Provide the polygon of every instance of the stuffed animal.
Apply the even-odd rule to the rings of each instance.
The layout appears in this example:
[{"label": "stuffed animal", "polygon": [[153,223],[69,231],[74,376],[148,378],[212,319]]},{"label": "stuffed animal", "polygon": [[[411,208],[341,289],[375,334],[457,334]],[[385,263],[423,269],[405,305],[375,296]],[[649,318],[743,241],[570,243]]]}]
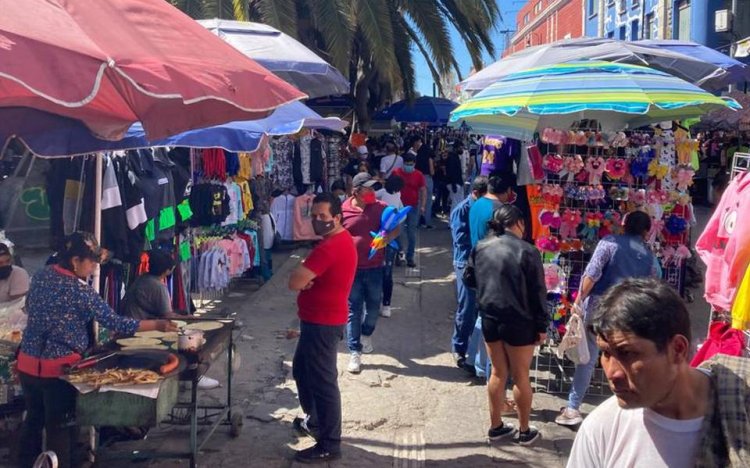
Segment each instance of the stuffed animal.
[{"label": "stuffed animal", "polygon": [[586,162],[585,169],[589,176],[589,185],[596,185],[601,183],[602,176],[606,169],[606,165],[605,161],[603,157],[589,157]]},{"label": "stuffed animal", "polygon": [[582,216],[579,210],[566,209],[561,216],[560,235],[561,239],[567,239],[576,237],[578,227],[582,221]]}]

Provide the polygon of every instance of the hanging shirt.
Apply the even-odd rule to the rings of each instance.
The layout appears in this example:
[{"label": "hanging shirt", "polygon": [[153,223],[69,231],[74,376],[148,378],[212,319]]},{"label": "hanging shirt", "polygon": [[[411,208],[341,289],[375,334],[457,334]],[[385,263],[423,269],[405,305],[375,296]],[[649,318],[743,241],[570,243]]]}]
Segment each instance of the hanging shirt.
[{"label": "hanging shirt", "polygon": [[276,229],[283,240],[294,240],[294,218],[295,196],[287,194],[275,198],[271,205],[271,212],[276,222]]},{"label": "hanging shirt", "polygon": [[312,224],[311,212],[314,195],[305,194],[296,198],[294,202],[293,220],[294,240],[298,241],[307,240],[315,240],[320,238],[315,233]]}]

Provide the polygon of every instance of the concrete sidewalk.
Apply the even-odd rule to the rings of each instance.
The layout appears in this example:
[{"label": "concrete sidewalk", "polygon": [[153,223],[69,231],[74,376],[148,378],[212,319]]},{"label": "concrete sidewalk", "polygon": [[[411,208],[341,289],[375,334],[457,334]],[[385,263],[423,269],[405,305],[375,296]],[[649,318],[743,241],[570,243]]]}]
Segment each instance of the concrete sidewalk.
[{"label": "concrete sidewalk", "polygon": [[[543,439],[531,448],[517,447],[507,440],[490,446],[486,440],[489,419],[485,387],[455,367],[450,352],[455,297],[449,232],[445,223],[438,223],[435,231],[420,231],[418,269],[396,268],[392,318],[380,318],[373,339],[375,353],[363,356],[363,372],[357,376],[345,372],[349,356],[344,343],[340,345],[339,368],[343,407],[343,459],[331,465],[345,467],[380,466],[414,467],[429,466],[466,466],[477,467],[502,465],[552,467],[564,466],[575,432],[554,424],[554,418],[564,404],[563,395],[535,394],[532,421],[543,432]],[[236,401],[246,414],[244,430],[237,439],[230,438],[227,428],[219,428],[199,459],[200,466],[221,467],[286,467],[294,465],[292,451],[311,445],[313,440],[292,434],[291,421],[299,412],[295,386],[291,374],[291,360],[296,342],[287,332],[297,327],[295,297],[286,287],[287,275],[305,253],[297,250],[277,271],[273,279],[252,295],[237,290],[217,305],[235,311],[244,325],[237,342],[243,365],[234,380]],[[185,428],[169,428],[151,432],[147,441],[136,444],[142,450],[151,444],[165,447],[188,443]],[[152,461],[139,466],[187,466],[185,461]],[[224,382],[224,366],[217,362],[208,374]],[[222,388],[203,393],[202,399],[217,400],[224,398]],[[108,468],[132,465],[107,463]],[[593,407],[585,404],[584,411],[589,412]]]}]

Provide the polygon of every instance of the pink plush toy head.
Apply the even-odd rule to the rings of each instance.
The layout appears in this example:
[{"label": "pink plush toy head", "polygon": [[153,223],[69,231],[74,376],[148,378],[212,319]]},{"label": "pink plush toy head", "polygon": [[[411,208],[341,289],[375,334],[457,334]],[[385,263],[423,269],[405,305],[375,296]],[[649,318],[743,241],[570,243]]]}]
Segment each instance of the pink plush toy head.
[{"label": "pink plush toy head", "polygon": [[615,158],[613,159],[609,159],[606,164],[606,171],[609,177],[614,180],[619,180],[623,178],[627,173],[627,163],[625,159],[619,158]]}]

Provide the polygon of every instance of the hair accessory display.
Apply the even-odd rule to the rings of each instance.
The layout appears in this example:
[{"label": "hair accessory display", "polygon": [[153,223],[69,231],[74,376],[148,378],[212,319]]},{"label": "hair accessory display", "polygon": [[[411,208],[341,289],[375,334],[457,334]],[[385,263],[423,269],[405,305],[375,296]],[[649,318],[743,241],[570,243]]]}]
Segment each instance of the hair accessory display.
[{"label": "hair accessory display", "polygon": [[610,136],[609,142],[610,146],[616,148],[625,147],[629,144],[628,138],[624,132],[618,132]]},{"label": "hair accessory display", "polygon": [[581,240],[573,238],[574,239],[567,239],[562,241],[560,245],[560,250],[563,252],[568,252],[579,251],[583,250],[583,244]]},{"label": "hair accessory display", "polygon": [[563,291],[565,284],[565,276],[563,270],[559,265],[551,263],[547,263],[542,267],[544,268],[545,284],[548,293],[555,293],[559,294]]},{"label": "hair accessory display", "polygon": [[604,219],[602,220],[601,227],[599,231],[599,237],[602,238],[614,234],[618,234],[621,230],[621,217],[620,213],[613,210],[609,210],[604,213]]},{"label": "hair accessory display", "polygon": [[558,238],[552,235],[547,236],[542,236],[537,239],[535,244],[540,251],[544,252],[557,253],[560,249],[560,243]]},{"label": "hair accessory display", "polygon": [[583,218],[581,212],[578,210],[567,209],[562,213],[560,229],[559,233],[562,239],[568,239],[576,236],[578,227],[581,223]]},{"label": "hair accessory display", "polygon": [[653,158],[653,149],[649,152],[642,152],[631,161],[630,166],[630,172],[633,178],[643,178],[649,175],[649,166]]},{"label": "hair accessory display", "polygon": [[585,168],[589,176],[589,184],[594,185],[600,184],[602,176],[606,168],[606,164],[603,157],[589,157],[586,162]]},{"label": "hair accessory display", "polygon": [[616,158],[614,159],[609,159],[606,164],[606,171],[609,178],[615,180],[619,180],[626,176],[628,167],[627,160],[620,158]]},{"label": "hair accessory display", "polygon": [[686,166],[682,166],[677,169],[676,174],[676,184],[678,190],[683,191],[687,190],[693,183],[693,179],[695,172],[692,167]]},{"label": "hair accessory display", "polygon": [[646,204],[646,189],[637,189],[632,191],[631,192],[629,198],[634,204],[638,207],[642,206]]},{"label": "hair accessory display", "polygon": [[560,214],[556,211],[544,210],[539,214],[539,219],[542,226],[546,226],[555,229],[559,229],[561,225],[561,219]]},{"label": "hair accessory display", "polygon": [[667,204],[670,200],[670,196],[668,192],[664,190],[659,190],[656,189],[647,191],[647,197],[648,203],[662,205]]},{"label": "hair accessory display", "polygon": [[558,154],[546,154],[543,159],[543,168],[550,173],[557,174],[561,172],[563,168],[563,157]]},{"label": "hair accessory display", "polygon": [[595,241],[597,239],[599,230],[600,229],[603,218],[602,212],[590,212],[586,214],[584,220],[584,226],[581,232],[582,237],[587,240],[591,241]]},{"label": "hair accessory display", "polygon": [[656,158],[649,163],[648,168],[648,175],[657,179],[657,180],[661,180],[665,178],[669,172],[669,165],[661,164]]},{"label": "hair accessory display", "polygon": [[647,243],[653,245],[661,238],[661,234],[664,229],[664,223],[663,219],[659,218],[659,219],[652,218],[651,228],[648,234],[647,239]]},{"label": "hair accessory display", "polygon": [[565,157],[563,165],[564,173],[568,175],[571,181],[575,175],[582,171],[585,165],[581,156],[582,155],[576,155],[574,156],[569,156]]},{"label": "hair accessory display", "polygon": [[586,189],[586,194],[584,198],[585,199],[590,202],[598,202],[605,199],[606,195],[606,191],[604,189],[602,185],[598,185],[595,187],[582,187],[582,189]]},{"label": "hair accessory display", "polygon": [[666,231],[673,235],[678,235],[683,233],[687,230],[688,226],[688,222],[683,218],[672,213],[665,221],[665,227]]},{"label": "hair accessory display", "polygon": [[563,190],[561,186],[556,184],[545,184],[542,188],[542,198],[547,202],[554,205],[559,205],[562,200],[563,196]]}]

